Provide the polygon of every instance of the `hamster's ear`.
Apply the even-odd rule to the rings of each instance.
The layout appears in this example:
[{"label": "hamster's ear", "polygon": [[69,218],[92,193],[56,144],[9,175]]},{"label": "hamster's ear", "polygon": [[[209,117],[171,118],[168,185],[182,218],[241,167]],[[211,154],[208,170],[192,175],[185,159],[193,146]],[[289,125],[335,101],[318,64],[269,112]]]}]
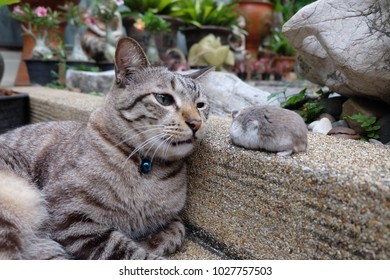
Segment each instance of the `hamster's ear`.
[{"label": "hamster's ear", "polygon": [[215,66],[209,66],[211,67],[206,67],[199,70],[190,74],[186,75],[184,75],[193,79],[200,79],[209,73],[215,70]]},{"label": "hamster's ear", "polygon": [[140,69],[145,68],[151,66],[141,46],[133,39],[129,37],[122,37],[118,42],[116,47],[115,58],[115,81],[119,87],[125,87],[127,80],[130,78],[131,74]]},{"label": "hamster's ear", "polygon": [[237,110],[233,110],[231,113],[231,115],[233,119],[237,117],[240,113],[241,112]]}]

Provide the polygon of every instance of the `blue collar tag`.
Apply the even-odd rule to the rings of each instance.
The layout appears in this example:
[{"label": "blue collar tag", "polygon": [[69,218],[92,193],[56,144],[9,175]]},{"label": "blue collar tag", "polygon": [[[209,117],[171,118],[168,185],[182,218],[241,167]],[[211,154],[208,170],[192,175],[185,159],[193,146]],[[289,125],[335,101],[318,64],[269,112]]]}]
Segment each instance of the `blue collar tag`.
[{"label": "blue collar tag", "polygon": [[140,167],[140,171],[145,174],[147,174],[147,173],[151,172],[152,168],[152,163],[149,159],[143,158],[142,157]]}]

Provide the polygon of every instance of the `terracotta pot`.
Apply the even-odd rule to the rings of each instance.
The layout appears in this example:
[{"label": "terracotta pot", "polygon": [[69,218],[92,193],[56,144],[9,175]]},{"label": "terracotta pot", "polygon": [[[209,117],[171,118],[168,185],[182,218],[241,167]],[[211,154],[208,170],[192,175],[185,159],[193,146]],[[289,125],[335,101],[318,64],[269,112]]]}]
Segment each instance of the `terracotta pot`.
[{"label": "terracotta pot", "polygon": [[184,34],[186,38],[187,48],[189,50],[193,44],[197,43],[203,38],[210,34],[214,34],[215,36],[220,37],[221,43],[223,45],[228,45],[228,38],[229,34],[233,31],[229,28],[221,26],[203,26],[202,28],[194,27],[190,26],[192,27],[185,27],[180,29],[180,31]]},{"label": "terracotta pot", "polygon": [[278,56],[274,58],[274,62],[275,68],[277,68],[279,73],[283,75],[287,74],[294,71],[296,61],[296,57],[284,56]]},{"label": "terracotta pot", "polygon": [[274,5],[268,2],[264,1],[258,1],[254,0],[250,1],[239,1],[237,8],[238,13],[244,17],[246,25],[245,30],[249,33],[246,37],[246,49],[251,53],[253,58],[257,58],[256,57],[259,47],[262,43],[265,37],[270,34],[270,29],[272,25],[273,17],[273,11]]}]

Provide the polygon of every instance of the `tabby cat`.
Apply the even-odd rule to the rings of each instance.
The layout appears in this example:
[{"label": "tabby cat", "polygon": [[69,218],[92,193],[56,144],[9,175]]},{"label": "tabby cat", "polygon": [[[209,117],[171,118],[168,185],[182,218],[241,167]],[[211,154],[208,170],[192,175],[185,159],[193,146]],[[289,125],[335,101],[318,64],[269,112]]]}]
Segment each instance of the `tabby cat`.
[{"label": "tabby cat", "polygon": [[53,122],[36,124],[23,127],[0,136],[0,259],[159,259],[174,252],[182,245],[185,229],[178,215],[185,202],[187,178],[184,158],[192,152],[204,133],[204,123],[208,116],[208,103],[198,80],[212,69],[204,69],[188,75],[171,72],[162,67],[151,67],[141,47],[132,38],[123,38],[118,41],[115,56],[115,81],[103,107],[92,113],[88,123],[74,122]]}]

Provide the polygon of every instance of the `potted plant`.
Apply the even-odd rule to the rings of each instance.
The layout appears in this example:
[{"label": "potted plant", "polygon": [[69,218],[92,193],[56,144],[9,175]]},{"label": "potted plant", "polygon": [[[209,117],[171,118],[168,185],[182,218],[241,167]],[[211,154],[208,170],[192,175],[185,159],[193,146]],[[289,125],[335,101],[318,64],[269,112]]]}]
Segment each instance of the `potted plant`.
[{"label": "potted plant", "polygon": [[246,47],[247,51],[251,54],[252,58],[256,58],[258,50],[262,43],[265,38],[270,34],[273,20],[273,13],[275,5],[274,1],[260,0],[237,0],[237,10],[238,14],[242,16],[245,20],[245,25],[244,29],[247,31],[246,42]]},{"label": "potted plant", "polygon": [[[168,50],[176,47],[178,30],[183,25],[183,21],[172,14],[178,11],[180,0],[125,0],[124,3],[127,8],[127,11],[123,11],[122,14],[124,25],[128,35],[137,40],[144,49],[146,51],[149,44],[151,33],[149,28],[137,28],[137,23],[135,26],[135,21],[148,13],[150,13],[163,19],[164,21],[169,23],[170,28],[163,31],[153,31],[160,57],[163,56]],[[146,16],[150,18],[150,15]]]},{"label": "potted plant", "polygon": [[189,65],[193,68],[201,68],[209,66],[215,66],[217,70],[222,70],[225,66],[232,67],[234,64],[234,53],[230,50],[229,45],[222,45],[219,37],[215,37],[213,34],[209,34],[198,42],[193,45],[189,51],[188,57],[188,61]]},{"label": "potted plant", "polygon": [[236,4],[232,2],[228,4],[222,2],[218,2],[214,0],[184,0],[180,2],[179,9],[173,14],[183,20],[188,25],[180,29],[186,37],[187,47],[189,50],[193,44],[198,43],[201,39],[209,34],[214,34],[215,36],[220,37],[222,45],[228,45],[228,36],[232,31],[232,27],[237,24],[237,14],[235,11]]},{"label": "potted plant", "polygon": [[71,30],[74,36],[73,39],[73,44],[71,52],[66,58],[67,62],[70,64],[74,64],[78,65],[83,63],[80,62],[86,62],[90,60],[82,48],[81,43],[81,37],[85,31],[86,25],[91,23],[94,20],[87,10],[85,6],[80,6],[72,2],[68,2],[63,5],[58,6],[62,13],[62,17],[64,21],[68,23],[72,29]]},{"label": "potted plant", "polygon": [[58,60],[53,59],[53,52],[48,44],[49,36],[49,30],[58,28],[60,23],[59,12],[52,10],[49,6],[48,8],[40,6],[32,8],[29,3],[18,6],[14,7],[12,15],[14,18],[22,23],[21,27],[24,32],[24,35],[34,42],[30,58],[25,60],[29,74],[30,82],[33,84],[38,84],[43,85],[52,81],[52,72],[58,73]]},{"label": "potted plant", "polygon": [[156,40],[156,35],[166,32],[170,29],[170,24],[161,17],[158,16],[149,11],[137,18],[133,26],[139,31],[148,30],[149,34],[149,39],[148,43],[146,47],[146,53],[149,59],[152,64],[160,64],[160,56],[157,45]]},{"label": "potted plant", "polygon": [[304,6],[315,1],[313,0],[273,0],[275,7],[275,13],[279,13],[280,22],[280,26],[275,26],[271,32],[270,38],[267,43],[264,44],[264,47],[270,51],[275,54],[272,63],[272,70],[277,80],[287,76],[291,72],[292,72],[295,66],[297,52],[292,46],[286,38],[281,31],[282,25],[288,20],[300,9]]},{"label": "potted plant", "polygon": [[275,76],[275,79],[279,80],[286,76],[294,70],[296,60],[296,56],[297,52],[291,45],[284,35],[282,33],[280,29],[276,28],[275,29],[272,34],[271,38],[268,43],[265,47],[270,51],[275,54],[272,63],[272,72]]},{"label": "potted plant", "polygon": [[[95,20],[88,24],[89,29],[97,35],[94,41],[88,39],[83,42],[84,49],[88,48],[90,56],[99,63],[101,70],[114,70],[114,60],[116,44],[117,40],[123,35],[122,29],[123,29],[122,19],[118,9],[124,4],[124,0],[95,0],[92,10]],[[103,48],[97,48],[98,45],[103,45]]]}]

